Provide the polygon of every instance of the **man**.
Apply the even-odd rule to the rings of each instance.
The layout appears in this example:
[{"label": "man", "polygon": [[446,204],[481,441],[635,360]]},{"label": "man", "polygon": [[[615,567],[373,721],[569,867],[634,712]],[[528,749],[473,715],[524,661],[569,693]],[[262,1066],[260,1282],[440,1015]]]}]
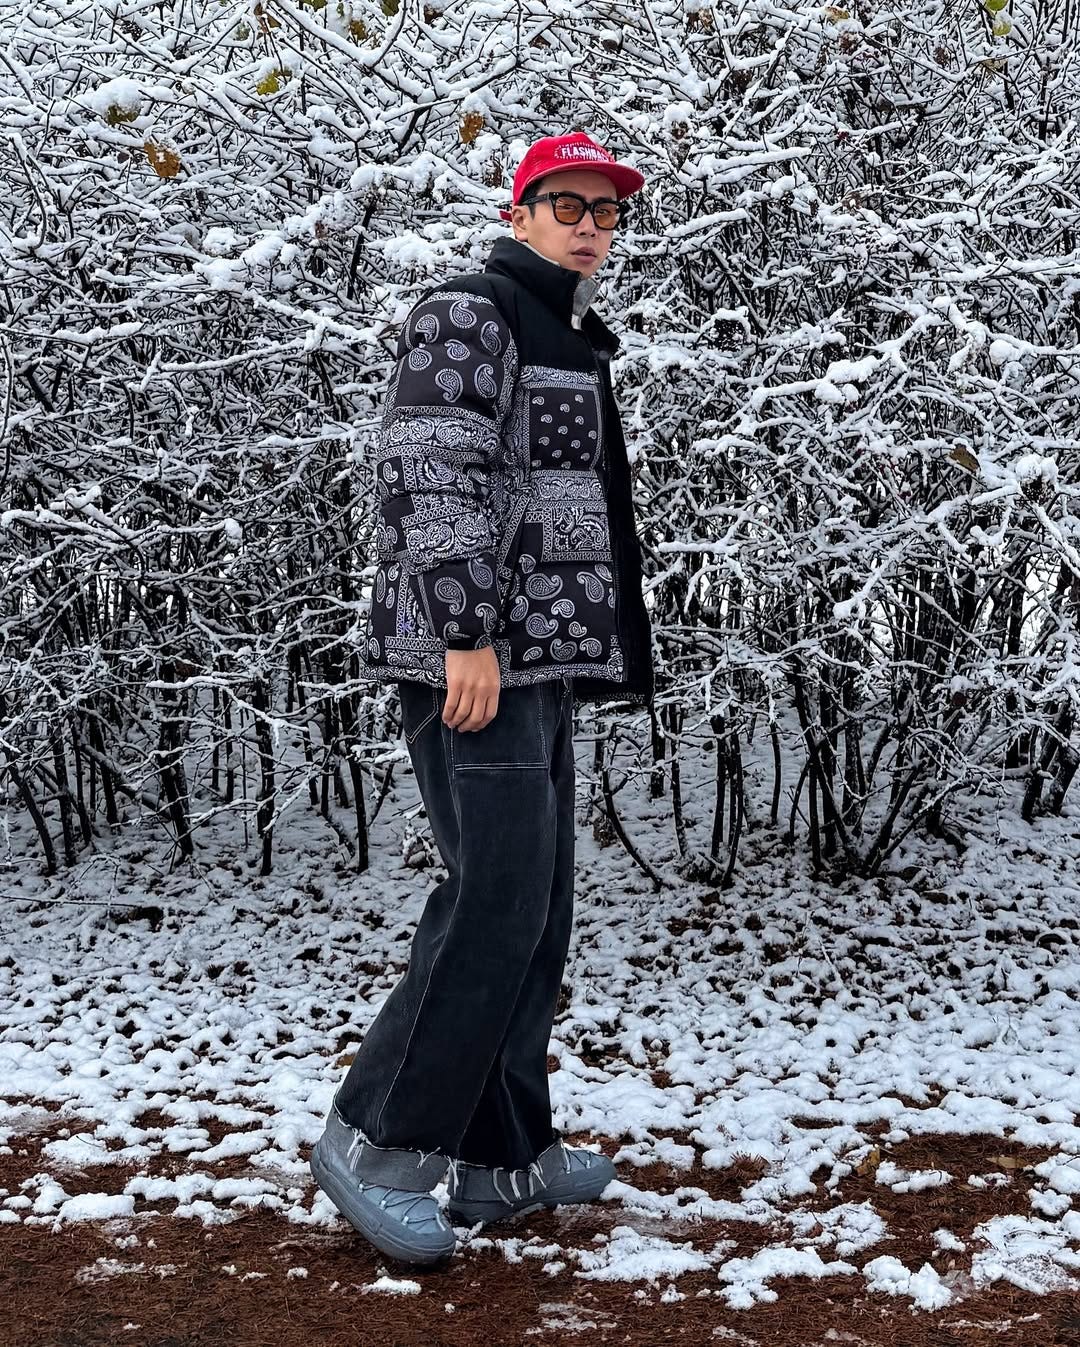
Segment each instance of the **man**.
[{"label": "man", "polygon": [[653,692],[650,625],[643,599],[628,463],[608,368],[619,341],[589,306],[624,205],[645,180],[583,133],[541,139],[528,150],[514,179],[511,236],[495,242],[483,273],[452,277],[429,290],[407,318],[384,411],[376,468],[379,498],[376,570],[362,676],[398,684],[406,743],[447,877],[431,891],[414,937],[408,967],[371,1026],[338,1093],[310,1163],[315,1180],[349,1221],[381,1251],[404,1261],[428,1264],[454,1251],[455,1236],[431,1191],[449,1172],[447,1212],[456,1224],[490,1223],[531,1207],[594,1200],[616,1173],[606,1156],[566,1146],[553,1129],[547,1077],[547,1049],[570,938],[574,879],[574,701],[650,702]]}]

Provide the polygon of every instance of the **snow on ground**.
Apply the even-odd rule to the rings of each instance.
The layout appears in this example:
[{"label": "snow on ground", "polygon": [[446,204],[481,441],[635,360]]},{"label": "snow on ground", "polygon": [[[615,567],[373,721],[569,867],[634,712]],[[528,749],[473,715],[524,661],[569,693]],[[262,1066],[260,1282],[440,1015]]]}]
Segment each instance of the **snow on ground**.
[{"label": "snow on ground", "polygon": [[[804,857],[764,827],[749,833],[740,883],[711,896],[677,878],[665,799],[651,803],[644,788],[618,797],[631,835],[676,886],[660,898],[618,847],[599,847],[586,826],[578,836],[578,917],[564,997],[551,1047],[556,1123],[569,1134],[616,1140],[620,1178],[603,1196],[618,1212],[613,1228],[587,1246],[462,1233],[463,1246],[584,1278],[639,1282],[677,1300],[680,1275],[713,1268],[716,1295],[735,1308],[783,1298],[788,1277],[846,1277],[932,1312],[995,1280],[1038,1292],[1080,1287],[1080,1078],[1077,823],[1071,816],[1022,825],[1014,799],[972,801],[968,851],[913,841],[888,878],[835,885],[810,878]],[[21,818],[9,819],[13,850],[0,877],[5,922],[0,950],[0,1153],[52,1123],[40,1170],[15,1191],[0,1190],[0,1222],[48,1226],[138,1214],[147,1203],[176,1200],[175,1216],[214,1225],[259,1206],[300,1227],[337,1227],[338,1213],[311,1185],[306,1160],[351,1052],[406,962],[411,931],[435,875],[402,861],[402,836],[417,801],[410,776],[391,793],[373,829],[371,873],[357,878],[322,820],[299,808],[281,825],[275,875],[258,879],[256,854],[220,824],[195,872],[169,876],[155,859],[162,851],[150,826],[53,881],[38,879]],[[931,1193],[960,1181],[972,1191],[1010,1181],[1005,1145],[1043,1150],[1019,1209],[984,1222],[964,1240],[942,1227],[933,1238],[955,1263],[949,1275],[895,1258],[886,1203],[828,1200],[847,1175],[868,1175],[877,1194]],[[896,1164],[878,1150],[935,1137],[981,1141],[986,1160],[964,1175]],[[67,1192],[65,1179],[166,1156],[186,1157],[188,1169],[175,1175],[135,1173],[118,1192]],[[683,766],[692,833],[708,836],[710,759]],[[725,1170],[758,1158],[727,1201],[688,1178]],[[732,1238],[694,1239],[704,1221],[746,1231],[757,1241],[753,1256],[734,1256]],[[635,1177],[657,1162],[689,1177],[665,1194]],[[139,1257],[86,1267],[85,1279],[108,1278],[139,1267]],[[417,1283],[385,1276],[364,1290],[409,1295]],[[226,1159],[242,1166],[242,1178],[214,1171]],[[553,1324],[572,1311],[555,1303],[545,1308]],[[578,743],[584,772],[592,745]]]}]

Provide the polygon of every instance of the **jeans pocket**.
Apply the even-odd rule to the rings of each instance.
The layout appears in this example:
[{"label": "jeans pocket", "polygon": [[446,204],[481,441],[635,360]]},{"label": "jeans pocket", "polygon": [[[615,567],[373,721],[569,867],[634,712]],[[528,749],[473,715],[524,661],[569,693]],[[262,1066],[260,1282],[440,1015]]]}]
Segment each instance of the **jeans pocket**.
[{"label": "jeans pocket", "polygon": [[429,685],[413,680],[401,680],[398,684],[398,689],[402,715],[402,727],[407,745],[413,744],[419,735],[440,711],[440,691]]},{"label": "jeans pocket", "polygon": [[550,715],[545,681],[534,684],[504,688],[500,692],[496,715],[482,729],[474,731],[451,729],[451,758],[455,771],[493,769],[548,768],[550,764]]}]

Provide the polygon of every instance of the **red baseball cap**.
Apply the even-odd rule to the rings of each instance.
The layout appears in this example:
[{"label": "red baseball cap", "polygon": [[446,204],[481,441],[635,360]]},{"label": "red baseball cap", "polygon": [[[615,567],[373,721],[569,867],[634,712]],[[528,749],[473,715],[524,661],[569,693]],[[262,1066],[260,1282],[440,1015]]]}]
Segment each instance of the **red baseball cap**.
[{"label": "red baseball cap", "polygon": [[[544,137],[533,144],[525,154],[515,175],[512,202],[517,205],[531,183],[549,174],[574,170],[589,170],[601,172],[613,182],[620,200],[640,190],[645,181],[644,176],[635,169],[617,163],[612,155],[582,131],[566,135]],[[506,221],[512,218],[508,210],[500,210],[500,217]]]}]

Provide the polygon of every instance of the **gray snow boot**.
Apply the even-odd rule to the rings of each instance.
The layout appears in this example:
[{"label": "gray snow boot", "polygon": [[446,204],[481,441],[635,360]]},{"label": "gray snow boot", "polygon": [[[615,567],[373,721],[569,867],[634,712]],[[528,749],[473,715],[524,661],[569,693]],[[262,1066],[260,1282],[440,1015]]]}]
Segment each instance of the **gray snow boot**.
[{"label": "gray snow boot", "polygon": [[521,1212],[595,1200],[616,1176],[615,1166],[607,1157],[588,1150],[570,1148],[558,1139],[534,1161],[523,1169],[489,1168],[457,1160],[450,1161],[448,1213],[455,1224],[470,1227],[480,1223],[486,1225]]},{"label": "gray snow boot", "polygon": [[430,1190],[444,1178],[449,1162],[442,1154],[382,1148],[373,1145],[341,1116],[334,1101],[324,1132],[312,1151],[309,1167],[318,1186],[356,1230],[381,1252],[403,1262],[420,1265],[437,1262],[455,1252],[456,1238]]}]

